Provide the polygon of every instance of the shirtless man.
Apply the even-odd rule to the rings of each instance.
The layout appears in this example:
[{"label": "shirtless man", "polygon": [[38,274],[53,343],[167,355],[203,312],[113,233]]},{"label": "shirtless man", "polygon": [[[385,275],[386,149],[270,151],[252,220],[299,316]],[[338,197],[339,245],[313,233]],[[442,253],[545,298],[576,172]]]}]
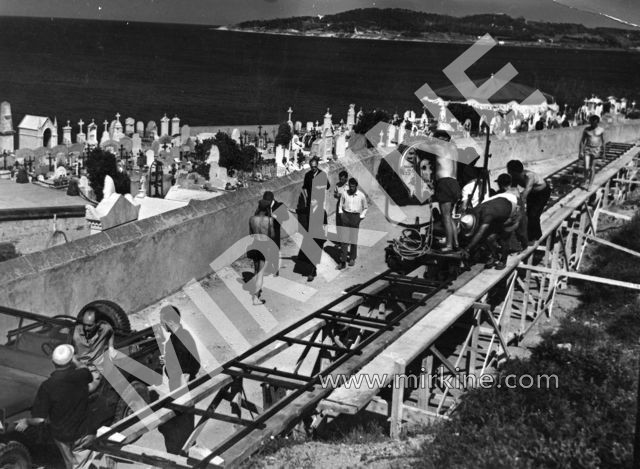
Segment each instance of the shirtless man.
[{"label": "shirtless man", "polygon": [[[444,228],[446,236],[446,246],[441,250],[444,254],[458,249],[458,244],[457,231],[453,221],[453,211],[457,203],[461,198],[461,189],[457,180],[457,166],[458,160],[456,147],[450,144],[439,146],[436,155],[436,182],[434,198],[439,203]],[[434,138],[450,143],[450,137],[445,131],[437,130],[433,134]]]},{"label": "shirtless man", "polygon": [[250,218],[250,234],[253,235],[254,240],[247,255],[254,263],[254,276],[255,286],[252,296],[252,301],[254,305],[260,305],[266,302],[261,298],[265,265],[265,261],[273,262],[277,263],[278,255],[277,246],[274,241],[275,231],[273,219],[270,215],[270,201],[263,199],[259,201],[258,209],[255,215]]},{"label": "shirtless man", "polygon": [[583,160],[584,164],[584,182],[585,186],[590,186],[593,180],[595,159],[604,155],[604,129],[598,126],[600,119],[596,114],[589,117],[589,126],[585,128],[580,142],[579,151],[579,158]]},{"label": "shirtless man", "polygon": [[510,160],[507,164],[507,170],[512,179],[515,186],[520,186],[524,188],[521,194],[521,197],[525,204],[527,217],[527,232],[528,242],[539,240],[542,235],[540,222],[540,218],[549,199],[551,194],[551,190],[549,186],[541,176],[534,172],[529,170],[525,170],[521,161],[517,160]]}]

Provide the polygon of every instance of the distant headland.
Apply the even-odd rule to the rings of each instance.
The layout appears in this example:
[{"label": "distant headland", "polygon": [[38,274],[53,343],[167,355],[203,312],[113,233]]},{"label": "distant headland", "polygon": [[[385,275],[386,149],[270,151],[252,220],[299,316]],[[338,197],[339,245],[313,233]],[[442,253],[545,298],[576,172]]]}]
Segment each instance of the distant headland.
[{"label": "distant headland", "polygon": [[368,8],[352,10],[336,14],[249,21],[218,29],[248,32],[325,37],[426,42],[469,43],[488,33],[502,45],[595,49],[640,50],[640,31],[612,28],[589,28],[580,24],[539,22],[527,20],[521,17],[513,18],[505,14],[483,14],[461,17],[457,17],[393,8],[385,9]]}]

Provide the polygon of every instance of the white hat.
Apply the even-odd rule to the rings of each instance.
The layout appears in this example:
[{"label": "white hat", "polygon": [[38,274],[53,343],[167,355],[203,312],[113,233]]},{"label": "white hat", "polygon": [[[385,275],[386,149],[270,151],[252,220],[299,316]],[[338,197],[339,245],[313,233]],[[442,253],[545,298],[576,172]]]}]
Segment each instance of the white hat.
[{"label": "white hat", "polygon": [[52,354],[52,360],[54,364],[60,366],[64,366],[70,363],[72,359],[74,354],[74,349],[72,345],[66,344],[61,344],[55,348]]}]

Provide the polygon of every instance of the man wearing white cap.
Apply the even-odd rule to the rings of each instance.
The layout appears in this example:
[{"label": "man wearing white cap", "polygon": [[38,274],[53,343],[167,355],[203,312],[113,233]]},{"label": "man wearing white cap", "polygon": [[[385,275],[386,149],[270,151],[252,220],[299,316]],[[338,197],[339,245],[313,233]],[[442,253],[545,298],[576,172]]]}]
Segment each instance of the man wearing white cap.
[{"label": "man wearing white cap", "polygon": [[39,388],[31,410],[32,417],[20,419],[16,424],[16,430],[23,432],[29,425],[36,425],[46,422],[48,423],[56,445],[59,449],[67,469],[75,469],[88,467],[93,458],[93,451],[83,448],[92,440],[88,402],[88,385],[93,379],[90,371],[86,368],[80,368],[78,363],[74,358],[74,347],[68,344],[63,344],[56,347],[52,354],[52,358],[55,368],[50,377],[41,384]]}]

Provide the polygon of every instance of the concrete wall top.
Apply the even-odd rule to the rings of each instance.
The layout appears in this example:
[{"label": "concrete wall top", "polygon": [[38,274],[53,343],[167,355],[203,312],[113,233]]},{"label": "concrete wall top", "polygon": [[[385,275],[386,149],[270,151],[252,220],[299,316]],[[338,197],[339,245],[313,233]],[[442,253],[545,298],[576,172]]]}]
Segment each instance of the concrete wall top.
[{"label": "concrete wall top", "polygon": [[[48,315],[76,315],[83,306],[94,300],[112,300],[129,312],[135,312],[180,289],[192,280],[199,279],[211,272],[210,264],[236,242],[248,234],[248,222],[265,190],[273,191],[277,199],[295,209],[304,173],[300,171],[265,183],[260,186],[241,190],[204,201],[192,201],[188,206],[153,217],[131,223],[65,244],[0,263],[0,305]],[[582,128],[534,132],[492,140],[490,168],[496,171],[503,168],[509,159],[518,158],[528,163],[553,158],[576,156]],[[359,179],[375,172],[381,157],[377,152],[369,151],[363,155],[348,157],[321,167],[327,170],[332,186],[337,179],[338,172],[344,168]],[[621,142],[637,140],[640,135],[640,122],[606,126],[606,139]],[[336,206],[329,192],[326,207],[330,214]]]}]

